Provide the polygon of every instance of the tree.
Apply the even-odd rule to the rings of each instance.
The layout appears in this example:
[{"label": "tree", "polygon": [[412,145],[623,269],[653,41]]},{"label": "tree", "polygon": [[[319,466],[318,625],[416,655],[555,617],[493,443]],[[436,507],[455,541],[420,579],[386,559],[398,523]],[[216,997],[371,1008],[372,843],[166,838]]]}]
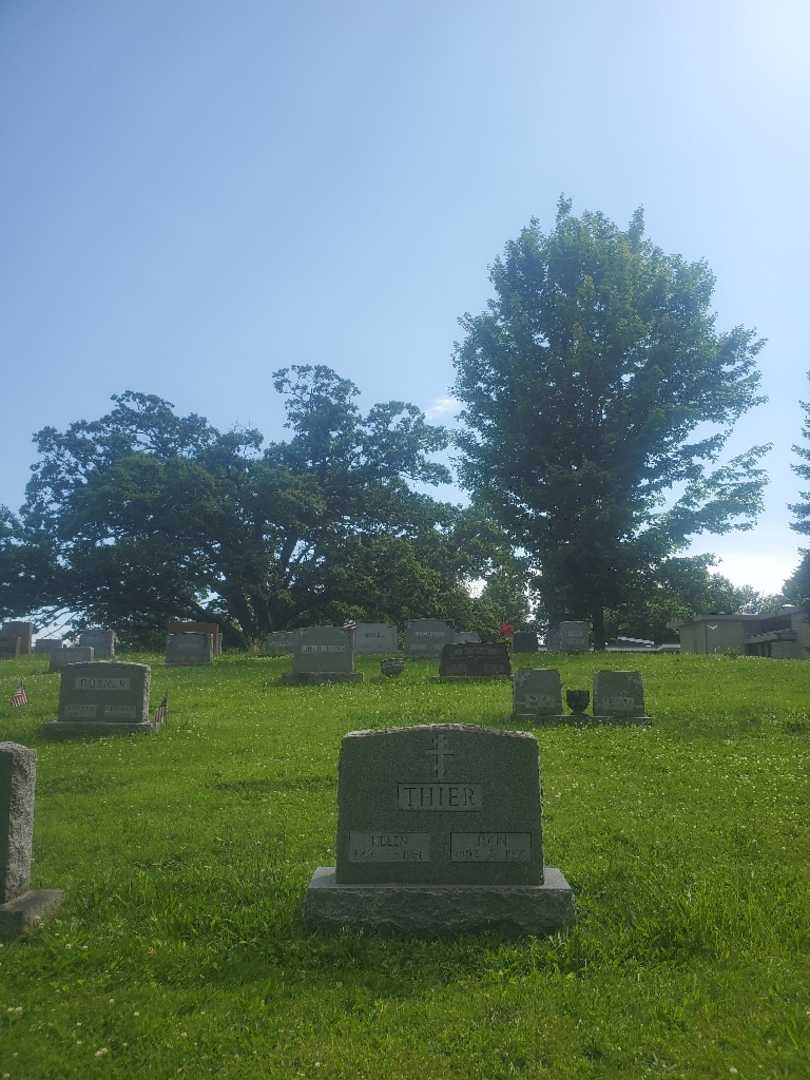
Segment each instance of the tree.
[{"label": "tree", "polygon": [[765,476],[757,462],[768,447],[758,445],[720,465],[719,456],[737,418],[760,401],[755,357],[764,343],[742,327],[719,333],[710,308],[714,279],[705,263],[665,254],[645,238],[642,212],[637,211],[624,231],[598,212],[573,216],[569,200],[559,200],[555,229],[546,235],[534,219],[495,262],[489,276],[496,292],[485,313],[460,319],[465,336],[455,349],[455,395],[462,402],[459,461],[462,484],[487,506],[518,547],[531,555],[540,572],[541,597],[551,617],[590,618],[597,648],[605,643],[604,609],[618,607],[651,570],[684,548],[694,534],[750,528],[760,508]]},{"label": "tree", "polygon": [[[270,630],[350,613],[395,616],[406,610],[420,614],[464,604],[463,579],[474,570],[456,535],[465,515],[414,490],[411,483],[432,484],[449,479],[448,470],[429,458],[447,444],[444,430],[427,424],[419,409],[403,402],[384,402],[362,415],[355,402],[358,389],[325,366],[283,368],[274,379],[284,397],[290,440],[266,446],[258,430],[219,432],[200,416],[176,416],[172,404],[154,396],[129,391],[113,397],[114,408],[99,420],[74,422],[63,434],[48,426],[35,436],[40,454],[19,519],[6,521],[7,543],[0,532],[0,555],[30,566],[46,552],[53,567],[39,602],[75,613],[77,623],[102,622],[139,641],[161,634],[168,618],[219,619],[232,640],[255,640]],[[10,606],[27,610],[32,594],[18,583],[34,577],[21,572]]]}]

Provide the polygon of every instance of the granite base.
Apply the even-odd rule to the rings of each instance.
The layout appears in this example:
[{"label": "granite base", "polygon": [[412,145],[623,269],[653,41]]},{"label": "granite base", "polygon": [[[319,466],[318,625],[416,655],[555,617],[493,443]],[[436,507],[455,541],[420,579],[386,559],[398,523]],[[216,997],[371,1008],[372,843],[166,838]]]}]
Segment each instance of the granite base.
[{"label": "granite base", "polygon": [[361,884],[337,885],[334,867],[320,867],[314,872],[304,900],[304,919],[310,925],[324,929],[348,928],[411,935],[436,936],[496,929],[512,934],[549,935],[571,926],[575,920],[575,903],[573,891],[559,869],[545,866],[543,885],[511,885]]},{"label": "granite base", "polygon": [[57,739],[64,738],[99,737],[115,735],[146,734],[153,734],[160,730],[160,724],[156,725],[153,721],[139,722],[85,721],[63,721],[55,720],[47,723],[43,729],[43,735],[49,738]]},{"label": "granite base", "polygon": [[281,684],[294,686],[311,685],[320,685],[325,683],[342,682],[364,682],[364,672],[337,672],[333,673],[321,672],[303,673],[285,672],[280,677]]},{"label": "granite base", "polygon": [[511,681],[512,675],[471,675],[459,676],[435,675],[430,677],[430,681],[436,683],[457,683],[489,681]]},{"label": "granite base", "polygon": [[10,939],[26,933],[37,926],[55,913],[63,903],[64,895],[63,890],[51,889],[31,890],[0,906],[0,939]]}]

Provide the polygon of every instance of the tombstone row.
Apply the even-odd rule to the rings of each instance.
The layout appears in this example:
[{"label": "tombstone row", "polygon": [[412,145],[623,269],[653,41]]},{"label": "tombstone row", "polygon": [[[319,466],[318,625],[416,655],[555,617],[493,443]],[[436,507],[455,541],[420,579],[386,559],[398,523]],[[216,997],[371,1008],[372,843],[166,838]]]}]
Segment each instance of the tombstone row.
[{"label": "tombstone row", "polygon": [[584,698],[578,699],[570,691],[568,696],[572,711],[568,716],[563,715],[562,686],[559,671],[551,669],[525,669],[518,670],[513,677],[513,718],[527,720],[537,723],[547,723],[560,720],[575,720],[601,722],[648,723],[650,718],[646,714],[643,683],[640,672],[634,671],[598,671],[593,674],[592,688],[593,712],[589,717],[585,712],[589,695],[587,691],[576,691]]}]

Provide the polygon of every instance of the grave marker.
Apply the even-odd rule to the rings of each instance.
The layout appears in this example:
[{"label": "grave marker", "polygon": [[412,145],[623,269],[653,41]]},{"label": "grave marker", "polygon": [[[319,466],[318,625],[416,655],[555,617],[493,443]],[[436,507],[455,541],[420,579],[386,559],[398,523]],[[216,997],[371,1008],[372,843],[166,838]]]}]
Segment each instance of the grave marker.
[{"label": "grave marker", "polygon": [[354,647],[357,654],[370,655],[388,654],[399,651],[398,631],[394,625],[386,623],[367,623],[359,622],[354,631]]},{"label": "grave marker", "polygon": [[62,890],[30,890],[36,768],[36,752],[14,742],[0,742],[0,937],[9,938],[17,936],[36,926],[60,907],[64,896]]},{"label": "grave marker", "polygon": [[460,679],[507,679],[511,677],[511,666],[508,646],[503,643],[481,643],[477,644],[446,644],[442,650],[440,661],[439,675],[433,677],[433,681],[456,681]]},{"label": "grave marker", "polygon": [[499,927],[518,932],[551,933],[574,921],[573,893],[559,870],[544,867],[537,740],[531,734],[446,724],[349,733],[343,740],[339,766],[336,866],[317,869],[304,902],[307,919],[320,926],[349,926],[429,934]]},{"label": "grave marker", "polygon": [[562,715],[562,695],[560,673],[555,670],[522,668],[513,674],[513,718],[529,720],[535,722],[552,719],[559,720]]},{"label": "grave marker", "polygon": [[34,652],[38,654],[44,654],[48,655],[55,651],[61,651],[63,647],[62,639],[52,638],[39,638],[34,645]]},{"label": "grave marker", "polygon": [[149,714],[149,699],[151,680],[151,668],[146,664],[113,662],[70,665],[62,671],[57,719],[48,723],[44,730],[47,735],[60,738],[91,735],[150,734],[158,729]]},{"label": "grave marker", "polygon": [[49,672],[52,673],[59,671],[66,665],[76,663],[88,663],[94,661],[94,650],[92,647],[80,646],[51,651],[49,655],[50,659]]},{"label": "grave marker", "polygon": [[12,636],[17,636],[21,639],[20,651],[20,655],[29,655],[32,653],[33,623],[25,621],[10,621],[3,624],[2,633]]},{"label": "grave marker", "polygon": [[214,653],[213,636],[209,633],[189,632],[187,633],[170,633],[167,638],[165,661],[166,666],[186,666],[207,665],[213,663]]},{"label": "grave marker", "polygon": [[534,631],[521,630],[523,631],[516,631],[513,635],[512,643],[513,653],[534,653],[538,652],[538,642],[537,633]]},{"label": "grave marker", "polygon": [[167,627],[167,634],[199,633],[211,635],[213,640],[213,656],[220,656],[222,652],[221,630],[218,624],[211,622],[193,622],[177,622],[169,623]]},{"label": "grave marker", "polygon": [[405,646],[408,656],[415,659],[439,657],[445,644],[452,643],[455,639],[455,633],[445,621],[436,619],[420,619],[407,621],[405,629]]},{"label": "grave marker", "polygon": [[0,635],[0,660],[15,659],[21,655],[21,638],[17,635],[13,635],[4,631]]},{"label": "grave marker", "polygon": [[117,636],[115,630],[91,629],[80,632],[79,638],[79,646],[89,646],[94,648],[94,659],[113,659],[115,655],[115,649],[117,642]]},{"label": "grave marker", "polygon": [[646,715],[643,684],[639,671],[598,671],[593,674],[593,718],[598,721],[633,723],[648,723],[650,718]]},{"label": "grave marker", "polygon": [[363,682],[363,674],[354,670],[354,657],[351,633],[335,626],[317,626],[301,629],[298,646],[293,655],[292,671],[282,674],[281,682],[294,685],[344,681]]}]

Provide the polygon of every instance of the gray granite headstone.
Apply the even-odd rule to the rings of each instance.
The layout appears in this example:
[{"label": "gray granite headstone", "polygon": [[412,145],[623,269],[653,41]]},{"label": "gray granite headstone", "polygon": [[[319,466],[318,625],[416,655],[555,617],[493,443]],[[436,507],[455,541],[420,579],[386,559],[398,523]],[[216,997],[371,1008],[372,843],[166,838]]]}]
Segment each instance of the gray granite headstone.
[{"label": "gray granite headstone", "polygon": [[645,708],[643,684],[640,671],[598,671],[593,674],[593,691],[592,696],[594,717],[620,721],[648,721]]},{"label": "gray granite headstone", "polygon": [[573,653],[589,651],[590,645],[589,629],[587,622],[570,620],[559,623],[559,651]]},{"label": "gray granite headstone", "polygon": [[34,645],[34,652],[38,654],[44,654],[49,655],[55,651],[61,651],[63,647],[62,639],[54,638],[39,638]]},{"label": "gray granite headstone", "polygon": [[536,631],[514,631],[512,642],[513,653],[536,653],[538,650],[538,640]]},{"label": "gray granite headstone", "polygon": [[57,719],[46,725],[45,733],[53,737],[64,737],[92,735],[151,733],[156,730],[149,713],[149,701],[151,681],[151,668],[146,664],[113,662],[68,665],[62,671]]},{"label": "gray granite headstone", "polygon": [[513,674],[513,717],[537,722],[544,718],[559,718],[562,714],[562,695],[560,673],[555,670],[522,668]]},{"label": "gray granite headstone", "polygon": [[290,631],[274,631],[267,635],[266,642],[266,652],[272,656],[277,656],[286,655],[294,652],[297,647],[300,637],[300,630],[292,630]]},{"label": "gray granite headstone", "polygon": [[544,933],[559,929],[573,921],[573,894],[558,869],[544,868],[538,744],[531,734],[446,724],[348,733],[343,740],[339,766],[336,868],[318,868],[311,882],[304,909],[309,920],[324,927],[345,925],[420,933],[438,933],[498,926],[523,932]]},{"label": "gray granite headstone", "polygon": [[363,655],[375,655],[395,653],[399,650],[398,632],[396,626],[388,623],[371,623],[359,622],[354,632],[354,648],[357,653]]},{"label": "gray granite headstone", "polygon": [[64,666],[75,663],[86,663],[94,661],[95,654],[93,647],[80,646],[55,650],[49,653],[50,661],[49,671],[52,673],[60,671]]},{"label": "gray granite headstone", "polygon": [[0,635],[0,660],[9,659],[17,659],[21,654],[21,639],[18,635],[2,632]]},{"label": "gray granite headstone", "polygon": [[28,655],[32,654],[33,623],[26,621],[10,621],[4,623],[2,632],[11,636],[18,636],[21,642],[20,647],[20,655]]},{"label": "gray granite headstone", "polygon": [[167,666],[191,666],[212,664],[214,656],[214,640],[212,634],[199,632],[169,633],[167,639],[165,662]]},{"label": "gray granite headstone", "polygon": [[297,647],[293,654],[292,671],[281,676],[282,682],[296,684],[347,681],[363,681],[363,674],[354,671],[354,654],[351,633],[339,627],[329,626],[316,626],[302,629]]},{"label": "gray granite headstone", "polygon": [[0,937],[14,937],[38,924],[61,905],[63,897],[62,890],[30,890],[35,789],[36,781],[36,752],[13,742],[0,742]]},{"label": "gray granite headstone", "polygon": [[108,660],[114,658],[117,636],[115,630],[91,629],[80,632],[78,645],[94,647],[94,659],[98,660],[103,659]]},{"label": "gray granite headstone", "polygon": [[454,642],[456,634],[445,621],[437,619],[419,619],[407,621],[405,631],[405,646],[407,654],[414,659],[439,657],[444,645]]},{"label": "gray granite headstone", "polygon": [[447,644],[442,648],[438,680],[465,678],[472,679],[491,679],[495,678],[508,679],[511,675],[510,653],[505,643],[470,643],[468,644]]},{"label": "gray granite headstone", "polygon": [[454,644],[475,644],[480,643],[481,640],[479,632],[464,631],[460,631],[455,634]]}]

